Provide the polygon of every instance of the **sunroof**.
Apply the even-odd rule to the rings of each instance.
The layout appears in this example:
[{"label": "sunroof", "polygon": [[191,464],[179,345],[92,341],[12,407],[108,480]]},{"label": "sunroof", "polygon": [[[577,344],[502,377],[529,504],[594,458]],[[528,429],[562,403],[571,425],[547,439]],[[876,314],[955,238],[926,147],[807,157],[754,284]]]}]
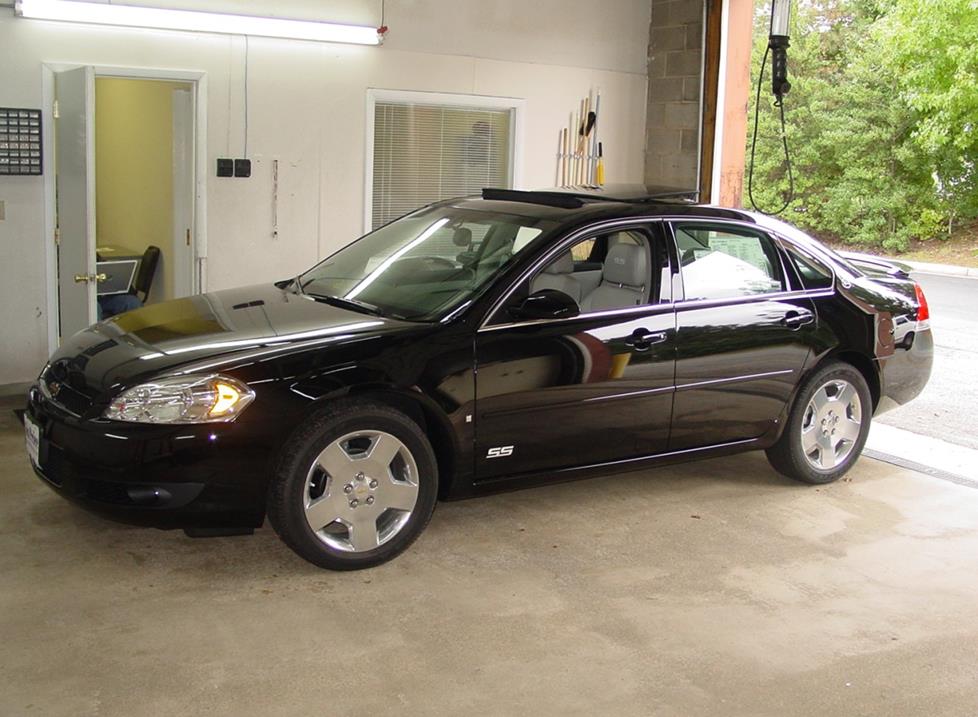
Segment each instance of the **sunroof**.
[{"label": "sunroof", "polygon": [[688,202],[696,202],[698,198],[698,190],[673,187],[638,184],[610,184],[598,187],[587,186],[554,188],[542,191],[565,194],[578,197],[611,201],[635,202],[673,200]]},{"label": "sunroof", "polygon": [[488,188],[483,189],[482,194],[483,199],[490,199],[530,203],[567,208],[581,208],[585,202],[606,201],[629,203],[654,202],[665,202],[696,203],[698,199],[698,191],[675,188],[632,184],[617,184],[598,187],[570,187],[550,188],[530,191]]}]

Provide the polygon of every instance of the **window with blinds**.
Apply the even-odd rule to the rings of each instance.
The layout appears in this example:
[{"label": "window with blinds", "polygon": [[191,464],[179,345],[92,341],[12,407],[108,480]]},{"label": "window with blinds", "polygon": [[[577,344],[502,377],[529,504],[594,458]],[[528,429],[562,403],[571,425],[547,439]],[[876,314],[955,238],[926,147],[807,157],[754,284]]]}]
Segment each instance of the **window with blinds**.
[{"label": "window with blinds", "polygon": [[372,228],[376,228],[416,208],[442,199],[480,193],[483,187],[511,187],[511,134],[512,110],[378,101],[374,111]]}]

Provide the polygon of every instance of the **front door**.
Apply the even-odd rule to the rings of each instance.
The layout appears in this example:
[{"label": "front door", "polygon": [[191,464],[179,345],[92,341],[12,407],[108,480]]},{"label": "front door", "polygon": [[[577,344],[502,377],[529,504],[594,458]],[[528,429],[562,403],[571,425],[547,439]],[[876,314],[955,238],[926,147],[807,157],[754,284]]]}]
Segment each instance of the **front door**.
[{"label": "front door", "polygon": [[[475,482],[520,474],[587,465],[653,454],[667,449],[672,408],[675,335],[668,256],[658,227],[630,225],[627,230],[611,231],[568,246],[527,280],[477,335]],[[564,291],[580,304],[581,315],[569,319],[522,321],[508,316],[506,307],[543,288]]]},{"label": "front door", "polygon": [[683,300],[677,302],[676,391],[670,451],[754,439],[774,428],[792,393],[809,356],[811,340],[817,325],[813,303],[795,283],[775,242],[763,232],[739,225],[677,222],[673,226],[683,286]]}]

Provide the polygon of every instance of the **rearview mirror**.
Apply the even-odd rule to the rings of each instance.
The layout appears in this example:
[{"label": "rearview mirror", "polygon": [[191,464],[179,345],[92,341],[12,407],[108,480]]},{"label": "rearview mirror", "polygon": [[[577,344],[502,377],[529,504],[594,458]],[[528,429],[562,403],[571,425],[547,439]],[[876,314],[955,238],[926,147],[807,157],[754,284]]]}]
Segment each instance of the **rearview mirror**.
[{"label": "rearview mirror", "polygon": [[566,293],[553,289],[542,289],[530,295],[521,303],[510,310],[511,315],[518,319],[528,320],[572,318],[578,315],[580,311],[579,307],[575,300]]},{"label": "rearview mirror", "polygon": [[453,243],[459,247],[471,247],[473,236],[471,230],[467,228],[456,228],[453,234]]}]

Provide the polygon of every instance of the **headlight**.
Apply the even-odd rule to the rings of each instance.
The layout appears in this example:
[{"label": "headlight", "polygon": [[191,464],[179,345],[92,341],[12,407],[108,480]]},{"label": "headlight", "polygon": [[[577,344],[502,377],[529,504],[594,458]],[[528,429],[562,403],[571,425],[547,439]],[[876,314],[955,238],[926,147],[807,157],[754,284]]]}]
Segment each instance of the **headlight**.
[{"label": "headlight", "polygon": [[232,421],[251,403],[255,396],[251,389],[236,379],[218,375],[204,376],[197,375],[166,378],[142,384],[127,390],[114,399],[103,414],[105,418],[120,421],[161,424],[185,424]]}]

